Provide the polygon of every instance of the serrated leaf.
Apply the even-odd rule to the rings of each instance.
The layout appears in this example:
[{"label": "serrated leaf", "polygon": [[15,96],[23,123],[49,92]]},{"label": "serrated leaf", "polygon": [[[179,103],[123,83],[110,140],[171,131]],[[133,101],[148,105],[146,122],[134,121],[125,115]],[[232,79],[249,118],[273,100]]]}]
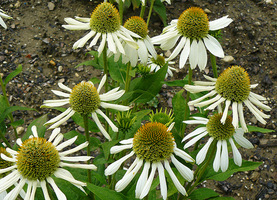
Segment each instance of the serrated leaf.
[{"label": "serrated leaf", "polygon": [[208,199],[212,197],[217,197],[220,195],[211,189],[207,188],[200,188],[195,190],[188,196],[189,199],[194,200],[204,200]]},{"label": "serrated leaf", "polygon": [[107,188],[97,186],[90,183],[87,183],[87,188],[99,198],[99,199],[104,200],[112,199],[113,200],[124,200],[129,199],[126,196],[113,190],[111,190]]},{"label": "serrated leaf", "polygon": [[4,88],[10,80],[20,73],[21,73],[22,69],[22,65],[20,65],[16,68],[18,69],[16,69],[7,76],[4,81]]}]

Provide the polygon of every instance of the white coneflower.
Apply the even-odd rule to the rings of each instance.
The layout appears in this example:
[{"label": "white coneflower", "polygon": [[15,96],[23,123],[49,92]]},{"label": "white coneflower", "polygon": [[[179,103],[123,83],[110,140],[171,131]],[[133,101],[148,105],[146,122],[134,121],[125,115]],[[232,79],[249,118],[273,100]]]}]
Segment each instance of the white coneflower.
[{"label": "white coneflower", "polygon": [[[122,55],[122,62],[126,64],[126,63],[130,62],[131,66],[135,67],[137,64],[139,59],[143,65],[147,65],[148,58],[150,55],[156,59],[157,55],[156,51],[153,45],[149,36],[148,35],[148,30],[146,22],[140,17],[136,16],[133,16],[127,20],[124,24],[124,27],[130,31],[136,34],[141,37],[134,37],[134,39],[137,43],[139,47],[138,49],[135,49],[131,47],[125,42],[123,42],[123,47],[126,53],[127,51],[128,53],[124,55]],[[115,56],[115,61],[118,61],[121,54],[117,53]]]},{"label": "white coneflower", "polygon": [[6,14],[5,13],[4,11],[0,9],[0,25],[6,29],[7,29],[7,27],[5,23],[2,18],[2,17],[7,19],[11,19],[13,18]]},{"label": "white coneflower", "polygon": [[[243,102],[254,115],[262,124],[266,124],[265,118],[269,118],[270,116],[265,114],[255,107],[255,105],[264,110],[269,111],[272,109],[261,102],[267,99],[255,93],[251,92],[251,88],[255,88],[258,84],[250,85],[250,80],[248,74],[242,67],[238,66],[232,66],[224,71],[217,79],[209,77],[204,75],[209,82],[201,81],[195,81],[194,84],[196,85],[185,85],[185,89],[192,93],[196,93],[205,91],[209,91],[209,93],[195,100],[189,102],[188,104],[196,106],[201,107],[209,105],[205,110],[212,110],[217,107],[221,108],[221,103],[225,102],[225,107],[221,121],[223,124],[226,120],[229,107],[231,105],[232,109],[233,119],[233,126],[238,129],[239,123],[246,133],[248,130],[244,119],[243,108]],[[205,101],[202,101],[207,98],[212,98]]]},{"label": "white coneflower", "polygon": [[83,47],[88,40],[94,38],[89,45],[89,48],[97,44],[98,40],[101,40],[98,50],[100,56],[106,44],[109,50],[115,54],[119,51],[120,53],[125,54],[125,51],[122,45],[122,41],[124,41],[134,48],[138,48],[138,46],[131,36],[138,37],[138,35],[133,33],[120,25],[120,17],[117,9],[111,4],[107,2],[102,2],[104,3],[99,4],[92,13],[90,18],[86,18],[76,17],[76,20],[71,18],[64,18],[68,25],[63,25],[64,28],[71,30],[90,30],[90,32],[73,44],[74,49],[78,48]]},{"label": "white coneflower", "polygon": [[150,122],[140,127],[133,138],[121,141],[123,145],[111,147],[111,153],[114,154],[127,149],[133,149],[130,153],[108,166],[105,171],[105,175],[112,175],[118,170],[124,161],[134,155],[137,156],[135,160],[126,172],[122,179],[118,181],[114,189],[119,192],[123,190],[133,179],[143,165],[144,165],[142,172],[136,186],[136,198],[143,198],[148,194],[156,172],[158,170],[162,198],[167,200],[167,187],[164,169],[166,169],[178,191],[183,195],[187,195],[186,191],[173,172],[170,166],[169,160],[170,159],[182,176],[188,181],[193,181],[193,172],[187,167],[176,159],[173,153],[187,162],[194,162],[193,158],[183,151],[177,148],[170,130],[172,129],[173,125],[168,128],[163,124],[155,122]]},{"label": "white coneflower", "polygon": [[[214,37],[209,34],[209,31],[213,31],[221,29],[229,25],[233,20],[226,16],[216,20],[209,22],[208,18],[205,12],[201,8],[193,7],[186,10],[180,15],[179,19],[172,20],[169,26],[165,27],[162,34],[151,39],[154,44],[160,44],[163,50],[168,50],[174,47],[176,43],[177,43],[176,47],[168,59],[172,60],[181,52],[180,56],[179,65],[180,68],[183,68],[188,58],[189,58],[190,67],[193,69],[198,65],[201,70],[205,69],[207,62],[207,55],[206,48],[214,55],[218,57],[223,58],[224,54],[223,50],[220,44]],[[177,42],[180,38],[180,40],[178,43]]]},{"label": "white coneflower", "polygon": [[52,176],[66,180],[74,185],[84,192],[85,192],[82,186],[86,186],[86,183],[76,180],[69,171],[63,168],[64,167],[78,168],[96,170],[96,166],[92,164],[75,164],[70,162],[87,161],[92,158],[89,156],[68,156],[88,146],[88,141],[72,149],[63,151],[64,148],[74,143],[77,138],[77,136],[67,141],[60,143],[63,138],[63,134],[61,134],[59,128],[53,130],[49,139],[47,140],[38,136],[37,130],[36,126],[32,126],[32,135],[26,140],[22,142],[20,138],[16,141],[19,146],[19,150],[15,151],[9,148],[5,149],[13,157],[10,157],[2,153],[1,154],[2,159],[13,163],[14,164],[4,169],[0,169],[0,174],[11,172],[0,180],[0,193],[8,189],[14,184],[18,183],[5,197],[3,200],[14,200],[26,184],[28,185],[25,197],[25,199],[34,199],[37,187],[41,187],[46,200],[50,199],[48,190],[46,185],[46,181],[51,185],[58,199],[66,199],[66,197],[56,184]]},{"label": "white coneflower", "polygon": [[99,94],[106,80],[106,75],[104,75],[97,89],[92,82],[88,81],[88,82],[83,81],[75,86],[71,89],[61,83],[58,83],[59,87],[69,93],[60,92],[62,91],[53,90],[51,91],[55,94],[62,97],[66,97],[65,99],[57,100],[44,100],[42,107],[59,107],[70,103],[70,107],[65,111],[56,117],[45,123],[47,124],[45,125],[55,123],[48,128],[51,129],[57,127],[69,119],[76,112],[82,115],[91,115],[101,132],[109,141],[111,138],[99,120],[97,114],[103,117],[108,123],[114,132],[118,132],[118,128],[114,124],[100,109],[100,107],[113,109],[121,111],[125,111],[130,110],[128,106],[119,105],[115,104],[107,103],[107,101],[111,101],[119,99],[123,95],[125,91],[123,90],[119,90],[119,87],[113,89],[103,94]]},{"label": "white coneflower", "polygon": [[175,68],[170,66],[171,65],[175,64],[175,62],[170,60],[167,58],[166,58],[162,55],[157,55],[157,57],[156,59],[153,57],[149,55],[148,61],[147,64],[150,68],[150,69],[151,72],[155,71],[156,72],[162,67],[166,64],[164,63],[168,63],[168,67],[167,72],[165,78],[169,77],[167,76],[173,77],[173,72],[171,71],[176,71],[176,69]]},{"label": "white coneflower", "polygon": [[229,115],[227,118],[225,124],[222,124],[221,121],[222,114],[214,114],[210,119],[199,117],[194,117],[193,116],[194,120],[188,120],[183,123],[190,124],[201,124],[206,126],[198,128],[184,137],[183,141],[193,138],[185,144],[184,149],[189,147],[194,144],[202,138],[206,136],[210,136],[206,143],[198,153],[196,157],[196,163],[201,164],[205,160],[208,150],[212,143],[212,142],[216,142],[216,153],[213,164],[213,167],[216,172],[221,168],[224,173],[228,168],[229,164],[228,147],[227,142],[229,142],[231,146],[233,154],[235,165],[241,166],[242,162],[242,158],[233,140],[234,139],[241,146],[248,149],[253,147],[250,141],[243,137],[244,133],[243,129],[239,128],[235,128],[232,124],[232,119]]}]

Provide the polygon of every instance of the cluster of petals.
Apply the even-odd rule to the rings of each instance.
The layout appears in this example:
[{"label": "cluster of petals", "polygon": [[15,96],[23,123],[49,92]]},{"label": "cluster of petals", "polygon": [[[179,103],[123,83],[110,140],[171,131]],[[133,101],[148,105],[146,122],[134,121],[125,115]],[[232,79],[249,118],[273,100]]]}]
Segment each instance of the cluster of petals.
[{"label": "cluster of petals", "polygon": [[[177,45],[168,59],[171,60],[178,56],[180,53],[179,64],[179,68],[183,68],[186,62],[189,57],[189,62],[191,69],[195,69],[198,64],[200,70],[204,70],[207,64],[207,55],[206,48],[214,55],[218,57],[223,58],[224,54],[223,50],[220,44],[214,37],[209,34],[205,37],[198,40],[189,38],[184,36],[178,31],[177,27],[178,19],[175,19],[171,21],[170,25],[164,28],[162,34],[158,36],[153,37],[152,40],[153,44],[157,44],[161,45],[160,47],[164,50],[169,50],[173,48],[177,43]],[[221,18],[210,22],[209,23],[209,30],[212,31],[218,30],[228,26],[233,20],[227,17],[229,16],[225,16]]]},{"label": "cluster of petals", "polygon": [[125,51],[122,44],[122,41],[126,42],[126,43],[137,50],[138,46],[136,42],[134,41],[132,37],[141,38],[138,35],[130,31],[122,26],[121,25],[118,31],[112,32],[103,33],[97,32],[91,29],[90,24],[90,18],[75,17],[76,19],[71,18],[67,18],[63,19],[69,24],[65,25],[61,25],[66,29],[71,30],[90,30],[86,35],[74,43],[73,48],[74,49],[76,49],[84,46],[87,42],[89,39],[93,38],[89,45],[89,47],[91,47],[97,44],[97,43],[101,38],[100,46],[99,44],[98,50],[99,56],[100,56],[106,44],[107,44],[108,49],[115,54],[118,52],[122,53],[120,54],[125,54]]},{"label": "cluster of petals", "polygon": [[[228,147],[227,142],[229,142],[231,146],[233,154],[234,159],[234,163],[239,166],[243,165],[242,164],[242,157],[235,144],[234,140],[241,146],[247,149],[253,148],[252,143],[245,138],[243,129],[237,127],[233,136],[227,139],[223,140],[217,140],[213,137],[210,136],[206,143],[198,153],[196,157],[196,164],[201,164],[205,160],[208,150],[214,140],[216,143],[216,154],[213,163],[213,167],[216,172],[220,169],[224,172],[228,169],[229,164]],[[193,145],[198,141],[208,135],[207,127],[205,126],[199,128],[188,134],[183,138],[182,142],[188,139],[192,139],[185,144],[184,149],[185,149]],[[199,117],[194,117],[193,116],[194,120],[187,120],[183,123],[190,124],[196,124],[207,125],[209,120],[207,118]]]},{"label": "cluster of petals", "polygon": [[[264,118],[268,118],[271,116],[265,114],[259,110],[256,106],[266,111],[270,111],[272,109],[266,105],[261,102],[266,100],[266,98],[260,95],[250,91],[248,98],[242,102],[237,102],[226,99],[216,92],[215,86],[217,79],[204,75],[204,77],[210,82],[204,81],[194,81],[195,85],[185,85],[186,90],[192,93],[197,93],[207,91],[207,94],[199,98],[189,102],[188,105],[193,105],[198,107],[209,106],[204,110],[212,110],[218,107],[221,113],[221,103],[225,102],[225,106],[221,120],[222,123],[224,124],[227,117],[229,107],[231,104],[233,119],[232,123],[235,128],[239,128],[239,122],[244,131],[247,132],[248,130],[244,117],[243,110],[243,102],[247,106],[257,119],[257,120],[263,124],[267,124]],[[257,87],[258,83],[250,86],[251,89]],[[204,101],[203,100],[207,98],[211,99]]]},{"label": "cluster of petals", "polygon": [[[51,176],[48,177],[44,180],[31,180],[25,177],[23,177],[17,167],[17,158],[18,152],[11,149],[7,148],[7,152],[11,154],[12,158],[5,155],[6,154],[1,154],[1,159],[14,163],[14,165],[0,170],[0,174],[9,172],[11,172],[0,180],[0,193],[10,188],[11,186],[16,185],[12,190],[10,190],[3,200],[14,200],[22,191],[25,184],[28,184],[27,190],[25,195],[25,199],[33,200],[35,197],[36,189],[41,186],[45,200],[50,200],[48,190],[46,184],[49,183],[53,189],[58,199],[66,199],[65,195],[59,188],[56,184],[54,180]],[[75,179],[69,171],[62,167],[78,168],[96,170],[96,166],[92,164],[81,164],[69,163],[72,162],[80,162],[87,161],[93,157],[87,156],[75,156],[73,157],[68,155],[75,153],[88,146],[88,142],[83,143],[71,149],[63,151],[63,149],[69,146],[75,142],[77,138],[77,136],[68,140],[64,142],[60,143],[63,139],[63,135],[60,131],[60,128],[58,128],[53,130],[47,142],[51,142],[59,153],[60,159],[59,167],[57,169],[53,174],[55,177],[63,179],[71,183],[78,188],[84,192],[85,192],[82,186],[86,186],[86,183],[80,181]],[[32,126],[32,133],[31,137],[39,138],[36,126]],[[20,148],[22,144],[22,140],[20,138],[16,141]]]},{"label": "cluster of petals", "polygon": [[[105,93],[99,95],[100,99],[100,107],[105,108],[109,108],[121,111],[125,111],[130,110],[128,106],[119,105],[110,103],[107,103],[107,101],[111,101],[119,99],[124,93],[126,91],[122,90],[119,90],[119,86]],[[58,83],[58,86],[63,90],[70,93],[66,93],[61,91],[56,90],[52,90],[52,92],[58,96],[63,97],[65,97],[65,99],[57,100],[46,100],[43,102],[43,106],[46,107],[58,107],[63,106],[67,104],[69,104],[69,100],[72,90],[72,89],[68,87],[61,83]],[[114,132],[118,132],[118,129],[105,113],[98,108],[98,109],[91,113],[92,119],[94,120],[102,134],[109,140],[111,140],[111,138],[101,123],[97,115],[98,114],[104,118],[108,123]],[[67,110],[62,113],[54,118],[46,122],[46,125],[51,124],[53,124],[48,128],[51,129],[55,128],[59,126],[63,123],[67,121],[70,117],[74,115],[76,111],[74,111],[70,106]],[[104,75],[99,84],[98,89],[97,87],[97,92],[100,93],[101,90],[103,86],[106,81],[106,75]],[[94,83],[90,82],[89,83],[93,85],[93,84]]]},{"label": "cluster of petals", "polygon": [[[157,72],[162,66],[153,62],[153,57],[149,55],[148,62],[147,61],[147,66],[151,67],[150,68],[150,72]],[[167,73],[166,74],[165,78],[168,78],[168,76],[173,77],[173,71],[175,71],[177,70],[173,67],[169,65],[173,65],[175,64],[175,62],[170,60],[167,58],[165,58],[165,61],[168,65]],[[160,56],[162,56],[161,54]]]},{"label": "cluster of petals", "polygon": [[[137,198],[142,199],[149,193],[151,185],[153,181],[156,171],[158,171],[161,191],[161,194],[164,200],[167,199],[167,187],[164,170],[166,169],[178,191],[183,195],[187,195],[186,191],[182,184],[181,184],[172,170],[169,161],[166,159],[161,161],[153,162],[145,161],[137,157],[132,164],[128,169],[122,179],[117,182],[115,189],[118,192],[122,191],[132,180],[139,171],[143,165],[144,166],[141,174],[138,180],[136,187],[135,193]],[[170,157],[172,162],[183,177],[188,181],[193,181],[193,172],[187,167],[176,159],[173,153]],[[106,176],[114,174],[127,159],[135,155],[135,151],[131,151],[131,152],[113,163],[106,168],[105,173]],[[118,153],[124,150],[128,149],[132,149],[133,145],[133,138],[129,139],[120,141],[121,145],[112,147],[110,151],[112,155],[113,154]],[[179,149],[174,145],[174,154],[178,156],[187,162],[194,162],[193,158],[185,152]]]}]

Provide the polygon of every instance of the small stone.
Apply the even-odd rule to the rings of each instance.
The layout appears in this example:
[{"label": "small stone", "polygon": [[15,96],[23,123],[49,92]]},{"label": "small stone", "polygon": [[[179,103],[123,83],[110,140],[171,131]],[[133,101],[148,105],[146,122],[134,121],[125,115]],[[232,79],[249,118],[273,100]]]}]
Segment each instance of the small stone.
[{"label": "small stone", "polygon": [[60,83],[64,83],[65,81],[65,79],[63,78],[58,81]]},{"label": "small stone", "polygon": [[51,60],[49,63],[50,65],[55,66],[56,66],[56,65],[55,61]]},{"label": "small stone", "polygon": [[252,173],[250,177],[251,180],[254,181],[258,180],[260,176],[260,173],[255,171],[255,172]]},{"label": "small stone", "polygon": [[50,11],[54,10],[55,6],[55,4],[51,2],[49,2],[48,5],[48,7]]},{"label": "small stone", "polygon": [[86,132],[84,131],[86,130],[82,127],[80,126],[77,128],[79,132],[80,131],[82,133]]},{"label": "small stone", "polygon": [[227,62],[232,62],[234,59],[234,57],[232,56],[226,56],[222,59],[223,61],[229,63]]},{"label": "small stone", "polygon": [[16,130],[18,135],[21,135],[24,131],[25,130],[24,127],[17,127]]},{"label": "small stone", "polygon": [[63,68],[62,66],[59,66],[58,69],[59,72],[62,72]]},{"label": "small stone", "polygon": [[204,11],[204,12],[208,14],[212,13],[209,9],[205,8]]},{"label": "small stone", "polygon": [[253,124],[257,124],[257,120],[256,117],[252,117],[250,120]]},{"label": "small stone", "polygon": [[168,57],[171,55],[171,51],[169,50],[168,49],[165,53],[165,56]]},{"label": "small stone", "polygon": [[14,5],[15,8],[19,8],[21,4],[20,1],[17,1]]},{"label": "small stone", "polygon": [[81,76],[77,73],[75,73],[75,76],[77,77]]},{"label": "small stone", "polygon": [[254,24],[254,25],[259,26],[262,24],[258,21],[257,20]]}]

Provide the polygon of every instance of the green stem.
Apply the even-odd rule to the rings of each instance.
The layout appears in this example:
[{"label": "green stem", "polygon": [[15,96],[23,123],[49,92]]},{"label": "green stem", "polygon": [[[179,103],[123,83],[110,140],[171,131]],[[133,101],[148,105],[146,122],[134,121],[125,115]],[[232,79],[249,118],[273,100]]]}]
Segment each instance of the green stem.
[{"label": "green stem", "polygon": [[[187,105],[185,107],[185,116],[184,120],[187,120],[189,117],[190,110],[189,109],[188,103],[190,99],[190,93],[191,92],[187,91],[186,99],[186,103]],[[192,76],[193,72],[191,68],[189,66],[188,82],[189,85],[191,85],[192,81]],[[182,138],[183,138],[187,124],[183,123],[182,129],[181,134],[180,132]]]},{"label": "green stem", "polygon": [[151,16],[153,7],[154,5],[155,0],[151,0],[151,4],[148,15],[147,22],[147,27],[148,27]]},{"label": "green stem", "polygon": [[210,58],[212,66],[214,78],[218,78],[218,74],[216,64],[216,57],[212,54],[210,54]]},{"label": "green stem", "polygon": [[[128,62],[126,72],[125,87],[125,92],[126,94],[129,90],[131,78],[130,73],[131,69],[131,65],[130,62]],[[123,101],[123,105],[128,105],[128,101],[127,99]]]},{"label": "green stem", "polygon": [[[144,14],[146,6],[144,5],[141,6],[140,17],[143,18],[144,16]],[[146,2],[145,1],[145,3],[146,3]]]},{"label": "green stem", "polygon": [[[83,117],[85,132],[86,140],[88,141],[87,152],[87,156],[90,156],[90,139],[88,127],[88,115],[84,114]],[[91,170],[89,169],[87,170],[88,178],[88,182],[91,183]],[[90,160],[89,161],[88,159],[87,164],[90,164]]]},{"label": "green stem", "polygon": [[104,74],[106,75],[105,90],[105,94],[108,90],[108,67],[107,52],[107,44],[105,44],[104,48],[102,54],[103,52],[103,62]]},{"label": "green stem", "polygon": [[123,22],[123,1],[121,0],[119,2],[119,7],[120,21],[121,26]]},{"label": "green stem", "polygon": [[[6,93],[6,89],[2,79],[2,77],[0,74],[0,82],[3,94],[3,96],[5,100],[8,107],[10,107],[10,104]],[[12,124],[14,121],[14,119],[12,113],[9,115],[9,118]],[[18,138],[18,134],[16,129],[14,126],[13,128],[15,135],[16,139]]]}]

